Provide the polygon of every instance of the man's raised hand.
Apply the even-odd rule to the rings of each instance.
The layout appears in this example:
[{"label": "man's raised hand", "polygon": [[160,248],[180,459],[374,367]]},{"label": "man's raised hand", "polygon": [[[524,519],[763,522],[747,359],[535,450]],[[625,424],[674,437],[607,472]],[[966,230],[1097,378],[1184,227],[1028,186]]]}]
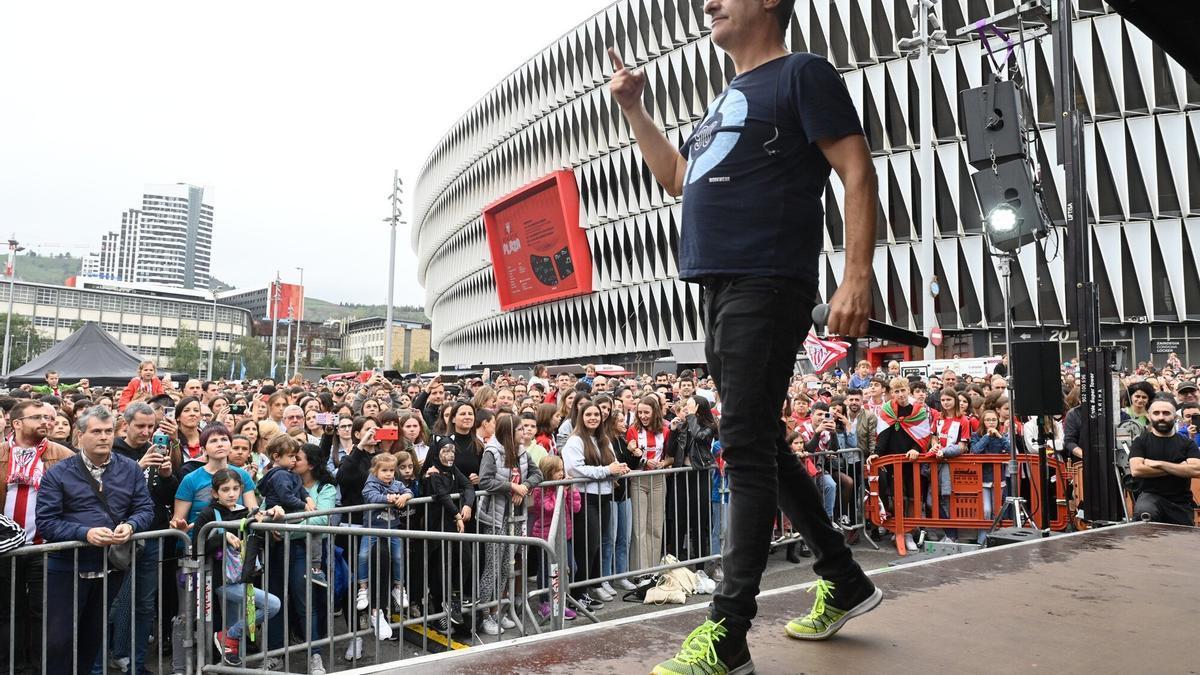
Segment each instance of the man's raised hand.
[{"label": "man's raised hand", "polygon": [[614,68],[614,72],[610,84],[610,90],[612,97],[623,110],[628,110],[641,104],[646,78],[644,72],[627,69],[623,61],[614,48],[609,47],[607,51]]}]

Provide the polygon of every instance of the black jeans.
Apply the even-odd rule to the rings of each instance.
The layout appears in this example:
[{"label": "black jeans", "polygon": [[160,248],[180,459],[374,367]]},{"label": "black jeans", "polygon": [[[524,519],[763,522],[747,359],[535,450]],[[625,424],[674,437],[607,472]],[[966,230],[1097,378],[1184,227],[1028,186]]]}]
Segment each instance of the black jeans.
[{"label": "black jeans", "polygon": [[82,579],[73,571],[50,571],[46,573],[47,606],[46,611],[47,633],[46,637],[47,673],[90,673],[103,647],[103,626],[127,573],[110,571],[107,578]]},{"label": "black jeans", "polygon": [[[0,672],[9,672],[10,657],[14,662],[14,673],[21,675],[43,672],[42,660],[43,609],[46,605],[43,599],[44,560],[42,555],[12,556],[0,562]],[[14,634],[10,643],[10,629]]]},{"label": "black jeans", "polygon": [[778,278],[736,277],[710,280],[705,285],[706,357],[723,402],[720,433],[730,488],[728,539],[723,551],[724,578],[715,594],[710,618],[724,621],[731,635],[743,640],[757,611],[756,597],[769,552],[772,528],[777,508],[781,508],[815,553],[814,572],[835,584],[856,581],[864,576],[841,535],[828,520],[818,488],[785,443],[785,428],[780,414],[799,349],[811,324],[811,313],[817,293],[792,280]]}]

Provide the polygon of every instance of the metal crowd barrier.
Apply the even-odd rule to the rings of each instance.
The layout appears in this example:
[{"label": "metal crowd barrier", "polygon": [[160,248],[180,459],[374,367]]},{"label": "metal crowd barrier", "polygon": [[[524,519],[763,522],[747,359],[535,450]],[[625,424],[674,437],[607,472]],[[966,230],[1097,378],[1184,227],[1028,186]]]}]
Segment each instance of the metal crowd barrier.
[{"label": "metal crowd barrier", "polygon": [[[252,673],[269,666],[307,673],[313,655],[322,656],[326,670],[357,665],[367,657],[379,664],[409,658],[406,641],[426,653],[487,642],[482,613],[494,614],[520,636],[563,628],[573,612],[595,623],[595,590],[607,581],[623,596],[620,580],[639,580],[678,567],[711,568],[720,561],[729,495],[714,480],[716,471],[677,467],[630,473],[617,479],[545,481],[539,488],[556,496],[544,539],[527,533],[534,504],[505,513],[507,526],[495,530],[479,525],[477,508],[464,533],[439,531],[428,526],[442,507],[429,497],[414,498],[406,506],[413,513],[392,528],[353,526],[348,520],[380,512],[386,506],[366,505],[290,514],[280,522],[248,522],[247,533],[262,539],[262,571],[251,585],[264,592],[261,615],[280,607],[273,617],[260,616],[252,641],[247,623],[237,662],[225,662],[213,638],[226,627],[247,616],[246,599],[224,591],[224,564],[207,555],[208,534],[215,529],[238,530],[241,522],[214,522],[189,536],[176,530],[139,533],[134,539],[160,541],[152,560],[139,554],[129,575],[134,607],[130,617],[111,613],[124,632],[102,626],[103,647],[96,665],[100,673],[133,668],[139,644],[136,635],[155,636],[145,666],[159,672]],[[3,627],[10,649],[0,661],[11,672],[23,663],[47,673],[46,617],[40,616],[40,624],[11,620]],[[8,616],[16,616],[28,561],[44,561],[51,552],[84,549],[83,542],[27,546],[0,558]],[[846,531],[863,529],[864,481],[837,482],[838,515],[850,519]],[[837,472],[862,457],[856,449],[825,453],[817,458]],[[389,648],[369,618],[379,609],[399,645]],[[391,589],[397,586],[408,594],[407,611],[391,600]],[[392,542],[397,542],[405,569],[392,569]],[[367,538],[374,538],[367,556],[359,560],[359,548]],[[618,499],[598,495],[604,485],[616,489]],[[580,493],[581,510],[571,511],[572,491]],[[31,604],[47,607],[45,586]],[[461,613],[463,624],[446,627],[442,622]],[[360,581],[365,582],[366,608],[360,611]],[[153,574],[154,594],[139,595]],[[325,575],[325,586],[314,583],[314,567]],[[20,651],[30,644],[43,644],[36,655]],[[111,635],[120,632],[120,648]]]},{"label": "metal crowd barrier", "polygon": [[[327,669],[342,659],[356,666],[367,654],[377,663],[406,659],[404,641],[414,641],[424,652],[463,647],[457,638],[466,633],[472,642],[480,642],[483,628],[480,610],[510,621],[521,635],[537,631],[538,618],[526,600],[525,587],[532,555],[549,570],[557,570],[563,542],[555,536],[545,539],[524,536],[524,526],[507,528],[502,533],[471,531],[490,528],[468,524],[466,533],[423,530],[412,525],[426,522],[441,506],[427,497],[410,500],[407,506],[420,511],[395,529],[349,525],[338,526],[266,522],[248,524],[248,530],[267,538],[262,575],[254,587],[276,597],[280,604],[278,619],[264,621],[255,651],[246,655],[242,666],[223,664],[218,653],[209,665],[208,650],[199,650],[198,663],[202,672],[229,673],[258,672],[264,666],[281,666],[287,671],[307,670],[313,654],[321,655]],[[196,552],[204,562],[201,596],[207,598],[202,622],[197,625],[196,640],[202,644],[219,630],[216,613],[229,618],[230,600],[224,593],[220,602],[212,603],[215,576],[221,573],[203,553],[210,530],[238,528],[241,522],[213,523],[197,534]],[[382,505],[365,505],[289,515],[285,520],[301,521],[319,517],[345,517],[384,510]],[[307,555],[316,545],[328,585],[313,585]],[[400,640],[394,652],[377,640],[380,609],[388,631]],[[393,601],[391,587],[406,592],[410,612]],[[464,625],[457,629],[439,624],[461,610]],[[391,567],[393,541],[405,562],[403,571]],[[359,544],[374,537],[368,558],[358,559]],[[560,629],[563,613],[561,608],[546,619]],[[366,608],[359,610],[359,581],[364,581]],[[345,591],[337,593],[338,575],[347,574]],[[480,577],[486,566],[495,570],[490,583]],[[233,602],[238,616],[245,616],[245,604]],[[518,524],[510,505],[505,521]],[[556,511],[551,527],[558,527],[560,516]],[[303,622],[297,630],[294,614]],[[477,511],[469,522],[477,523]]]},{"label": "metal crowd barrier", "polygon": [[[162,674],[172,672],[171,654],[166,651],[165,640],[171,615],[164,610],[164,601],[174,594],[173,571],[179,547],[188,549],[187,535],[174,529],[136,533],[129,571],[112,570],[105,554],[98,572],[81,571],[80,551],[95,548],[83,542],[61,542],[24,546],[0,556],[0,632],[3,636],[0,663],[5,672],[77,673],[133,671],[142,652],[144,666]],[[88,597],[81,597],[83,577],[100,583],[102,609],[96,610]],[[70,572],[47,572],[51,554],[71,553]],[[83,642],[97,646],[95,659],[90,663],[77,663],[86,647]],[[58,626],[64,612],[70,612],[70,633],[51,627],[51,619]],[[97,625],[81,625],[81,609],[97,615]],[[194,615],[181,606],[183,622],[194,620]],[[69,595],[69,606],[63,603],[64,594]],[[71,584],[69,591],[60,586],[65,582]],[[155,635],[152,647],[148,642],[151,634]]]},{"label": "metal crowd barrier", "polygon": [[[1058,458],[1047,457],[1051,479],[1051,498],[1049,504],[1042,504],[1042,483],[1036,455],[1018,454],[1018,480],[1006,475],[1009,455],[992,455],[966,455],[948,459],[922,458],[908,460],[902,455],[881,456],[872,461],[867,469],[869,492],[867,511],[872,522],[897,534],[897,549],[904,554],[901,534],[918,527],[985,530],[991,527],[997,514],[1004,515],[998,521],[1001,526],[1012,526],[1014,516],[1004,502],[1016,482],[1032,522],[1039,523],[1042,508],[1050,509],[1051,530],[1066,530],[1068,519],[1064,486],[1067,476]],[[943,484],[941,466],[948,468],[949,486]],[[948,494],[942,494],[942,487],[948,487]]]},{"label": "metal crowd barrier", "polygon": [[[810,477],[816,484],[831,523],[843,533],[849,543],[855,543],[862,538],[868,524],[865,511],[866,497],[866,480],[864,455],[857,447],[839,450],[823,451],[807,454],[804,459],[810,459],[819,473]],[[793,529],[786,515],[778,511],[771,547],[776,547],[801,541],[800,534]],[[878,550],[876,542],[869,537],[865,537],[868,544]]]}]

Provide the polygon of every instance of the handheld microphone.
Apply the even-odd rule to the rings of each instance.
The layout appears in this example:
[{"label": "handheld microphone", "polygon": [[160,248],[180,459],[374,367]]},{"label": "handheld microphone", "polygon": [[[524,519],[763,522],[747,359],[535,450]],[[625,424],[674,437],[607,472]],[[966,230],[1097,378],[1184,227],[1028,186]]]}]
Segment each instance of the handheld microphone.
[{"label": "handheld microphone", "polygon": [[[918,333],[877,321],[869,318],[866,335],[848,337],[870,337],[890,341],[909,346],[924,348],[928,345],[928,338]],[[826,303],[816,305],[812,311],[812,318],[814,325],[822,330],[826,327],[830,312],[830,306]]]}]

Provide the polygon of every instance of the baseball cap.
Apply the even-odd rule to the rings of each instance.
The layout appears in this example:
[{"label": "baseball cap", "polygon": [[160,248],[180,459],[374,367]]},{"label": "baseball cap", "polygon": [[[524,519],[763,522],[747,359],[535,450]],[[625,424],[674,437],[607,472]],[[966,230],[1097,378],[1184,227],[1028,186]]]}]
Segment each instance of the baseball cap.
[{"label": "baseball cap", "polygon": [[1197,391],[1198,388],[1195,382],[1189,381],[1181,381],[1176,388],[1176,393],[1180,394],[1186,391]]}]

